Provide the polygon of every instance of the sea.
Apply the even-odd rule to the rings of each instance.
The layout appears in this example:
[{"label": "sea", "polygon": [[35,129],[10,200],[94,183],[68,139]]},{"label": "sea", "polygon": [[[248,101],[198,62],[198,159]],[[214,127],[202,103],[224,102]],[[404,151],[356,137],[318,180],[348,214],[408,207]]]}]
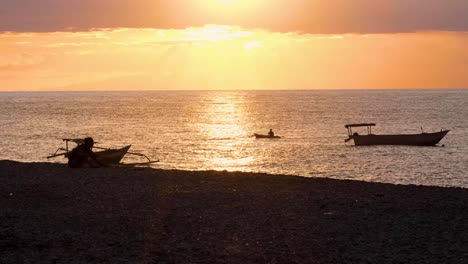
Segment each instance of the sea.
[{"label": "sea", "polygon": [[[115,148],[131,144],[131,151],[144,154],[159,162],[150,166],[161,169],[239,171],[367,181],[400,184],[424,185],[468,188],[468,90],[299,90],[267,91],[167,91],[87,92],[0,92],[0,160],[13,160],[27,162],[67,162],[62,156],[52,159],[45,158],[64,145],[63,138],[76,138],[93,137],[98,147]],[[344,142],[347,137],[346,123],[377,123],[373,130],[374,134],[388,134],[431,132],[446,129],[451,130],[438,146],[430,147],[398,146],[354,146],[352,142]],[[281,139],[256,139],[252,133],[266,134],[271,128]],[[123,161],[129,163],[144,161],[140,156],[127,155]],[[366,128],[358,129],[358,133],[367,133]]]}]

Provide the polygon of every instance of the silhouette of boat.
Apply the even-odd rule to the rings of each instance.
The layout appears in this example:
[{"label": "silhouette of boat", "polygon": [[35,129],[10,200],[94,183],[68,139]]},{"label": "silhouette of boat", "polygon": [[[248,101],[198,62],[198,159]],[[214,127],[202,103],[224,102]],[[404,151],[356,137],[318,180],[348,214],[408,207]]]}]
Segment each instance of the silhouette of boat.
[{"label": "silhouette of boat", "polygon": [[100,151],[96,151],[95,153],[97,157],[97,160],[104,164],[119,164],[120,162],[127,153],[131,145],[128,145],[118,149],[105,149]]},{"label": "silhouette of boat", "polygon": [[273,136],[262,134],[258,134],[254,133],[254,136],[257,138],[282,138],[279,136]]},{"label": "silhouette of boat", "polygon": [[[136,153],[127,151],[130,149],[131,145],[128,145],[123,147],[115,149],[105,148],[93,146],[93,149],[98,149],[98,151],[95,151],[96,158],[103,164],[108,165],[142,165],[154,163],[160,160],[154,161],[150,160],[147,156],[141,153]],[[72,151],[69,148],[69,141],[78,145],[83,144],[84,140],[82,139],[62,139],[65,143],[65,148],[58,148],[53,155],[47,156],[48,159],[60,156],[65,156],[63,157],[68,158]],[[120,163],[123,158],[126,154],[134,155],[143,157],[147,159],[147,162],[131,163]],[[57,153],[62,150],[64,152]]]},{"label": "silhouette of boat", "polygon": [[[406,134],[384,135],[378,135],[372,134],[372,127],[377,124],[371,123],[361,123],[359,124],[349,124],[344,127],[348,129],[348,139],[345,139],[345,142],[353,140],[356,146],[379,145],[401,145],[424,146],[432,146],[437,144],[450,130],[442,130],[439,132],[427,133],[423,132],[418,134]],[[367,135],[361,135],[357,133],[353,133],[352,130],[353,127],[367,127]]]}]

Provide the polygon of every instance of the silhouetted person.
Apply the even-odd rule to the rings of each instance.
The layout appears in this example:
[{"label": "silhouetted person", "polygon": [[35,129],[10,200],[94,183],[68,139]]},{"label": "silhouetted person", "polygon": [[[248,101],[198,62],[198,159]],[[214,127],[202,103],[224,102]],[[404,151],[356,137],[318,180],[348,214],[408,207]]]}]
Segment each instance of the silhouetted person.
[{"label": "silhouetted person", "polygon": [[268,133],[269,137],[273,137],[274,135],[274,133],[271,128],[270,131]]},{"label": "silhouetted person", "polygon": [[99,167],[104,165],[97,160],[96,154],[91,150],[94,144],[94,140],[90,137],[84,138],[84,143],[79,145],[72,150],[70,156],[69,154],[69,159],[68,163],[71,168],[79,168],[85,166],[93,167],[94,168]]}]

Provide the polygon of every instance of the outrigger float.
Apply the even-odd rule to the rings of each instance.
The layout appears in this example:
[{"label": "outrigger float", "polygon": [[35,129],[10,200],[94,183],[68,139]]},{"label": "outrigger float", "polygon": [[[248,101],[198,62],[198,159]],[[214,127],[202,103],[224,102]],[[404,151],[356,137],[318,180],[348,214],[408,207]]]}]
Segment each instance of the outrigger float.
[{"label": "outrigger float", "polygon": [[[378,135],[372,134],[372,127],[377,124],[371,123],[361,123],[359,124],[349,124],[344,127],[348,129],[348,138],[344,140],[347,142],[353,139],[356,146],[379,145],[400,145],[423,146],[433,146],[440,142],[441,139],[451,130],[442,130],[439,132],[428,133],[422,132],[418,134],[405,134],[383,135]],[[352,128],[355,127],[367,127],[367,135],[361,135],[357,133],[353,133]]]},{"label": "outrigger float", "polygon": [[[147,156],[145,154],[133,152],[129,152],[131,145],[128,145],[121,148],[115,149],[105,148],[93,146],[93,149],[97,149],[100,151],[95,151],[96,157],[99,162],[108,166],[129,166],[148,165],[154,163],[159,162],[159,160],[152,160]],[[83,144],[85,139],[67,139],[62,139],[65,143],[65,148],[61,147],[56,150],[55,153],[47,157],[47,159],[63,156],[67,159],[71,153],[71,149],[69,147],[69,143],[74,143],[77,145]],[[131,163],[121,163],[121,161],[126,154],[133,155],[145,158],[147,161],[143,162]]]}]

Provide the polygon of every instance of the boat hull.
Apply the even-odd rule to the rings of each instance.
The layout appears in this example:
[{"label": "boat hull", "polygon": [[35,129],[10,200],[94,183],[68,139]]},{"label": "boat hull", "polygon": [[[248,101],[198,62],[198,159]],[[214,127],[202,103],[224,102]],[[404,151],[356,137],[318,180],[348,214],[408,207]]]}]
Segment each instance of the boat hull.
[{"label": "boat hull", "polygon": [[108,149],[101,151],[95,152],[98,161],[104,164],[108,165],[119,164],[122,159],[128,151],[131,146],[132,145],[128,145],[119,149]]},{"label": "boat hull", "polygon": [[352,137],[356,146],[382,145],[400,145],[423,146],[432,146],[437,144],[450,130],[443,131],[432,133],[409,134],[391,135],[353,135]]},{"label": "boat hull", "polygon": [[259,134],[254,133],[254,136],[257,138],[269,138],[273,139],[282,138],[279,136],[274,136]]}]

